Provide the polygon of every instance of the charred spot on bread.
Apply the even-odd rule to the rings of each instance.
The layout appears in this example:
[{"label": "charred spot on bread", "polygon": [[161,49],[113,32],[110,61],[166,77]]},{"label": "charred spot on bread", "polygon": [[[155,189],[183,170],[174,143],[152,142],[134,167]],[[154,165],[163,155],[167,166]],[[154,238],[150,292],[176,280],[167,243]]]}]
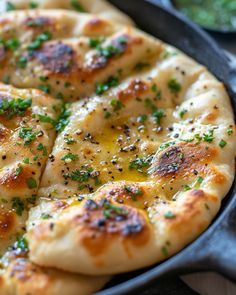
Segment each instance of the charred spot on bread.
[{"label": "charred spot on bread", "polygon": [[33,55],[44,67],[45,69],[49,71],[49,73],[56,74],[70,74],[74,67],[74,61],[75,53],[73,49],[69,46],[61,42],[46,44],[39,50],[34,52]]}]

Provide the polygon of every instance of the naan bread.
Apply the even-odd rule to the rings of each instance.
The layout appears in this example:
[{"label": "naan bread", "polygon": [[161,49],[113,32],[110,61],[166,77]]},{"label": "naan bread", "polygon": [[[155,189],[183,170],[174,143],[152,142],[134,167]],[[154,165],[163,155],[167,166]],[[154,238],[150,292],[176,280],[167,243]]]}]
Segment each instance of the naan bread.
[{"label": "naan bread", "polygon": [[0,18],[0,36],[3,41],[0,45],[0,79],[21,88],[39,88],[58,98],[63,98],[68,101],[77,100],[81,97],[90,95],[94,92],[96,83],[101,83],[112,75],[117,75],[121,78],[127,75],[141,59],[149,59],[161,50],[160,43],[147,35],[128,26],[124,27],[93,15],[83,14],[61,10],[38,10],[34,11],[19,11],[6,14]]},{"label": "naan bread", "polygon": [[[141,72],[132,71],[129,78],[119,81],[117,87],[72,104],[70,109],[71,117],[63,132],[58,135],[53,150],[42,179],[39,195],[49,200],[42,200],[40,205],[32,209],[29,217],[27,233],[30,250],[30,258],[37,264],[85,274],[115,274],[147,266],[160,261],[177,252],[194,239],[206,228],[219,210],[221,201],[228,191],[234,178],[234,160],[235,144],[233,115],[229,100],[223,85],[218,81],[203,67],[181,53],[162,44],[163,51],[154,62],[150,64]],[[41,218],[46,214],[48,219]],[[60,260],[63,255],[66,259]]]},{"label": "naan bread", "polygon": [[10,10],[21,9],[63,9],[74,10],[78,12],[86,12],[99,15],[104,18],[123,24],[129,24],[134,25],[130,18],[115,7],[106,1],[102,0],[33,0],[35,1],[27,0],[1,0],[0,7],[0,14]]},{"label": "naan bread", "polygon": [[[41,103],[48,101],[39,120],[37,115],[31,119],[33,128],[46,128],[42,135],[49,140],[35,149],[43,155],[42,165],[36,172],[34,187],[18,189],[20,200],[27,201],[31,194],[37,194],[37,205],[31,204],[23,211],[17,226],[13,225],[13,240],[27,217],[27,209],[31,206],[25,238],[29,247],[29,258],[18,257],[3,269],[3,276],[4,295],[12,288],[32,289],[36,295],[42,289],[34,281],[41,281],[43,286],[48,285],[52,295],[57,292],[57,285],[65,291],[71,279],[71,295],[77,287],[77,275],[109,275],[145,267],[163,260],[180,250],[204,231],[218,212],[222,200],[229,190],[234,178],[235,133],[233,114],[229,98],[222,84],[203,67],[175,49],[130,26],[124,26],[98,16],[61,10],[26,10],[7,13],[0,17],[0,81],[14,85],[1,87],[23,93],[32,93],[32,99],[37,96],[37,111],[41,113]],[[28,274],[29,282],[22,283],[11,272],[14,268]],[[16,212],[17,202],[12,211],[8,204],[2,206],[5,210],[2,225],[10,212]],[[21,88],[38,88],[58,99],[51,98],[38,90],[16,90],[13,86]],[[106,282],[107,278],[94,278],[95,282],[95,290]],[[19,129],[14,130],[13,144],[18,148]],[[88,291],[90,277],[86,277],[82,290]],[[27,130],[21,132],[21,141],[27,139]],[[16,154],[12,166],[17,161],[22,162],[22,158]],[[5,190],[11,199],[12,187]],[[3,240],[12,241],[7,233]],[[31,273],[35,267],[37,279]],[[35,150],[32,142],[31,154]],[[52,275],[57,283],[52,283]],[[58,132],[55,140],[55,127]],[[35,166],[30,162],[29,169]],[[7,166],[3,164],[3,172]],[[26,149],[23,144],[23,154]]]},{"label": "naan bread", "polygon": [[42,268],[32,263],[25,257],[14,257],[14,256],[7,260],[5,267],[2,271],[0,269],[0,295],[25,295],[29,294],[38,295],[42,294],[47,295],[52,295],[56,294],[65,295],[88,295],[93,293],[102,288],[109,278],[105,277],[90,277],[82,275],[78,275],[54,269]]},{"label": "naan bread", "polygon": [[0,84],[0,200],[1,204],[0,209],[0,254],[2,255],[6,247],[10,245],[17,235],[21,234],[24,230],[27,209],[34,203],[42,171],[45,167],[45,163],[51,150],[56,134],[55,130],[52,125],[44,122],[42,118],[46,116],[56,119],[57,115],[56,109],[60,107],[60,102],[50,97],[41,91],[29,89],[28,90],[18,89],[11,86]]}]

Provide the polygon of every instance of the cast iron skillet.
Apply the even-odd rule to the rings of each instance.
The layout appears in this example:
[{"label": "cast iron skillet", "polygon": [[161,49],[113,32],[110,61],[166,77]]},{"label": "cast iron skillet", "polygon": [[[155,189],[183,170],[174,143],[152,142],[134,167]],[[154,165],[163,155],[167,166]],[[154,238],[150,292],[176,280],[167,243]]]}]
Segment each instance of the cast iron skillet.
[{"label": "cast iron skillet", "polygon": [[[172,274],[184,274],[199,271],[216,271],[236,283],[236,185],[235,182],[224,201],[220,212],[210,227],[195,241],[170,259],[151,268],[119,276],[116,280],[105,289],[97,294],[101,295],[128,294],[132,294],[152,283],[161,277]],[[221,80],[225,84],[230,95],[235,111],[236,109],[236,69],[231,69],[224,53],[209,36],[195,25],[189,22],[177,12],[170,12],[157,4],[158,0],[112,0],[111,2],[133,18],[137,25],[147,32],[177,47],[192,57],[199,62],[207,66],[211,72]]]}]

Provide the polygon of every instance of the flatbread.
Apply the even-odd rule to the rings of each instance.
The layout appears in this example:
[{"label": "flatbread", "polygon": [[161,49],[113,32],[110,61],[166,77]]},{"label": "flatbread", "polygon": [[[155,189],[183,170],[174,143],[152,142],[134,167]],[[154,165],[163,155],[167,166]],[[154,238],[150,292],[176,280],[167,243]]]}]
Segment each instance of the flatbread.
[{"label": "flatbread", "polygon": [[133,21],[130,18],[115,7],[106,1],[102,0],[33,0],[35,1],[27,0],[1,0],[0,7],[0,14],[10,10],[27,9],[63,9],[74,10],[78,12],[86,12],[99,15],[102,17],[122,24],[133,25]]},{"label": "flatbread", "polygon": [[54,269],[42,268],[30,262],[27,257],[14,257],[14,254],[8,254],[8,257],[4,261],[6,265],[2,271],[0,271],[0,295],[24,295],[28,294],[41,295],[39,294],[50,295],[58,294],[65,295],[88,295],[93,293],[102,288],[108,280],[108,277],[91,277],[83,275],[78,275]]},{"label": "flatbread", "polygon": [[27,209],[35,203],[36,195],[42,171],[45,167],[45,164],[52,147],[56,134],[55,130],[51,124],[42,122],[42,118],[45,116],[55,119],[61,103],[38,90],[24,90],[0,84],[0,176],[0,198],[1,202],[0,213],[0,254],[2,255],[6,248],[15,240],[16,236],[24,233],[25,223],[27,216]]},{"label": "flatbread", "polygon": [[[70,271],[88,274],[114,274],[148,266],[164,259],[180,250],[205,230],[220,208],[221,201],[228,191],[234,178],[234,156],[235,146],[233,114],[228,97],[223,85],[204,68],[183,54],[162,43],[162,52],[157,54],[156,59],[140,69],[131,71],[128,78],[119,80],[118,85],[99,95],[94,95],[71,105],[69,123],[58,136],[43,176],[39,193],[42,198],[49,198],[31,211],[28,223],[28,233],[30,256],[34,262],[44,266],[51,266]],[[66,257],[65,262],[59,259],[62,255]],[[45,213],[49,218],[42,219]]]},{"label": "flatbread", "polygon": [[2,16],[0,26],[0,35],[4,42],[9,39],[8,44],[0,46],[1,52],[0,57],[0,61],[2,65],[0,71],[0,80],[21,88],[39,88],[54,96],[68,101],[77,100],[81,97],[90,95],[94,92],[96,83],[100,83],[107,79],[112,75],[118,74],[122,79],[140,60],[149,58],[161,51],[160,44],[151,37],[128,26],[122,26],[93,15],[84,14],[80,14],[63,10],[36,10],[34,11],[22,11],[12,12]]},{"label": "flatbread", "polygon": [[[234,178],[235,132],[233,113],[225,87],[203,67],[179,51],[130,26],[124,26],[98,16],[62,10],[15,10],[0,17],[0,80],[14,86],[1,86],[5,89],[14,89],[19,95],[30,92],[37,103],[37,112],[45,111],[39,119],[38,114],[32,118],[32,127],[45,128],[42,135],[49,140],[38,147],[39,141],[35,141],[37,153],[43,156],[43,163],[36,172],[37,178],[30,182],[30,190],[24,186],[18,195],[23,202],[32,201],[31,196],[37,194],[37,204],[29,204],[17,225],[13,225],[13,239],[7,234],[2,240],[13,241],[27,218],[27,211],[31,205],[25,238],[29,248],[28,257],[14,259],[9,266],[3,267],[3,284],[5,293],[6,288],[34,288],[35,295],[40,289],[31,276],[31,270],[35,268],[42,285],[48,285],[52,295],[58,285],[51,282],[51,275],[56,276],[56,280],[63,290],[67,290],[68,280],[73,280],[71,295],[77,287],[76,278],[82,275],[110,275],[145,267],[164,260],[180,250],[203,232],[211,222],[219,210],[222,200],[229,190]],[[29,285],[21,283],[10,274],[19,265],[19,269],[29,269]],[[4,204],[4,217],[12,212],[16,213],[19,203],[15,202],[13,209]],[[56,98],[51,98],[38,90],[18,90],[14,87],[25,88],[38,88]],[[19,130],[14,128],[13,133],[17,135],[17,142],[13,137],[12,142],[18,147]],[[26,130],[21,132],[21,141],[29,140]],[[95,289],[105,283],[108,278],[103,278],[102,283],[94,284]],[[12,188],[7,187],[6,192],[11,200]],[[90,277],[86,277],[84,291],[89,285]],[[10,165],[16,165],[17,154]],[[25,155],[24,141],[22,155]],[[50,274],[44,277],[44,270]],[[55,140],[55,128],[58,133]],[[17,174],[23,172],[17,168]],[[41,102],[46,104],[42,109]],[[7,166],[3,164],[3,172]],[[30,163],[29,168],[35,167]]]}]

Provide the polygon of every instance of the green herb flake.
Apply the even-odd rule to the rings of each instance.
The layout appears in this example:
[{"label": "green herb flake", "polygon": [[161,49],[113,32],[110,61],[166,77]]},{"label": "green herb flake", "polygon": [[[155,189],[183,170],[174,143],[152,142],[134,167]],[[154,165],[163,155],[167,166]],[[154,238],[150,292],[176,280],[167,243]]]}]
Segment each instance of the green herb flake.
[{"label": "green herb flake", "polygon": [[184,116],[187,112],[187,110],[186,109],[182,110],[181,110],[179,114],[179,115],[182,120]]},{"label": "green herb flake", "polygon": [[35,179],[31,177],[26,180],[28,188],[31,189],[37,188],[37,183]]},{"label": "green herb flake", "polygon": [[140,123],[145,123],[145,122],[148,118],[149,117],[145,114],[143,115],[141,115],[137,117],[137,122]]},{"label": "green herb flake", "polygon": [[46,220],[53,218],[52,217],[50,214],[46,213],[42,213],[40,217],[41,219]]},{"label": "green herb flake", "polygon": [[20,166],[16,168],[15,172],[16,176],[19,176],[23,170],[24,169]]},{"label": "green herb flake", "polygon": [[229,136],[233,134],[233,129],[231,128],[230,127],[227,131],[227,133]]},{"label": "green herb flake", "polygon": [[78,159],[78,155],[70,153],[69,153],[65,155],[60,159],[63,161],[67,162],[76,161],[74,160]]},{"label": "green herb flake", "polygon": [[23,139],[26,146],[27,145],[28,145],[33,142],[36,138],[36,133],[32,131],[34,130],[33,129],[29,127],[21,127],[19,133],[19,137]]},{"label": "green herb flake", "polygon": [[30,162],[29,158],[25,158],[24,160],[23,158],[23,163],[25,164],[29,164]]},{"label": "green herb flake", "polygon": [[156,124],[160,125],[161,124],[161,120],[164,116],[165,118],[165,113],[163,109],[160,109],[156,110],[156,111],[152,113],[152,116],[155,118]]},{"label": "green herb flake", "polygon": [[44,123],[48,123],[55,127],[57,123],[56,120],[55,120],[50,117],[46,115],[38,115],[39,119],[39,121]]},{"label": "green herb flake", "polygon": [[136,187],[127,185],[127,186],[124,187],[125,191],[130,195],[132,200],[135,201],[137,201],[137,197],[140,196],[142,196],[144,192],[143,191],[141,188]]},{"label": "green herb flake", "polygon": [[183,190],[186,191],[191,190],[191,187],[188,185],[184,185]]},{"label": "green herb flake", "polygon": [[76,143],[76,140],[75,140],[71,138],[65,137],[67,138],[64,138],[65,143],[69,145],[72,145]]},{"label": "green herb flake", "polygon": [[16,8],[14,4],[9,1],[7,1],[6,6],[6,10],[7,12],[12,11],[14,11]]},{"label": "green herb flake", "polygon": [[115,99],[113,99],[110,101],[110,105],[112,106],[114,111],[118,111],[123,107],[124,107],[123,103],[119,100]]},{"label": "green herb flake", "polygon": [[204,133],[203,136],[203,140],[206,142],[212,142],[214,140],[214,136],[213,133],[214,135],[214,130],[212,129],[207,132],[209,133]]},{"label": "green herb flake", "polygon": [[78,12],[85,12],[85,10],[81,4],[80,4],[78,0],[71,0],[70,3],[72,8]]},{"label": "green herb flake", "polygon": [[9,99],[11,100],[6,99],[2,99],[0,103],[0,115],[4,115],[9,119],[17,115],[22,116],[20,117],[24,116],[26,111],[31,107],[32,103],[32,99],[24,99],[19,98],[15,99]]},{"label": "green herb flake", "polygon": [[197,178],[197,183],[201,184],[203,182],[204,178],[200,176]]},{"label": "green herb flake", "polygon": [[58,118],[57,120],[56,129],[58,132],[62,132],[67,125],[68,125],[70,116],[71,116],[71,111],[69,109],[70,105],[68,102],[67,104],[63,104],[62,108],[61,113]]},{"label": "green herb flake", "polygon": [[23,212],[25,208],[24,202],[18,197],[14,197],[12,200],[12,210],[13,208],[18,216],[22,216]]},{"label": "green herb flake", "polygon": [[37,36],[28,46],[28,50],[33,51],[40,48],[44,42],[51,40],[52,36],[52,34],[48,31],[46,31],[42,33]]},{"label": "green herb flake", "polygon": [[221,141],[220,139],[219,145],[222,149],[223,148],[227,145],[227,142],[226,141],[222,139]]},{"label": "green herb flake", "polygon": [[29,8],[32,9],[36,9],[38,7],[38,3],[32,1],[32,2],[29,3]]},{"label": "green herb flake", "polygon": [[111,117],[111,113],[107,111],[106,111],[104,115],[104,118],[107,119]]},{"label": "green herb flake", "polygon": [[16,244],[16,248],[21,250],[23,252],[27,252],[29,250],[28,247],[28,242],[26,238],[24,237],[18,237],[17,240]]},{"label": "green herb flake", "polygon": [[19,58],[16,63],[16,66],[21,69],[25,69],[28,61],[26,57],[23,56]]},{"label": "green herb flake", "polygon": [[92,48],[96,48],[102,44],[103,43],[105,39],[103,38],[89,38],[89,47]]},{"label": "green herb flake", "polygon": [[169,255],[169,254],[168,250],[166,246],[163,246],[161,249],[162,254],[166,257],[170,256]]},{"label": "green herb flake", "polygon": [[51,90],[51,89],[50,85],[39,85],[38,88],[40,90],[46,93],[46,94],[50,94]]},{"label": "green herb flake", "polygon": [[176,94],[178,94],[181,90],[182,88],[179,82],[174,78],[173,78],[171,79],[170,79],[168,83],[168,87],[171,93]]},{"label": "green herb flake", "polygon": [[119,82],[117,78],[112,76],[110,77],[109,77],[107,81],[104,83],[97,83],[96,86],[95,92],[97,95],[101,95],[102,94],[108,90],[113,87],[118,86]]},{"label": "green herb flake", "polygon": [[47,150],[46,146],[45,146],[41,143],[39,143],[37,147],[38,152],[39,151],[42,151],[43,152],[43,156],[47,156]]}]

